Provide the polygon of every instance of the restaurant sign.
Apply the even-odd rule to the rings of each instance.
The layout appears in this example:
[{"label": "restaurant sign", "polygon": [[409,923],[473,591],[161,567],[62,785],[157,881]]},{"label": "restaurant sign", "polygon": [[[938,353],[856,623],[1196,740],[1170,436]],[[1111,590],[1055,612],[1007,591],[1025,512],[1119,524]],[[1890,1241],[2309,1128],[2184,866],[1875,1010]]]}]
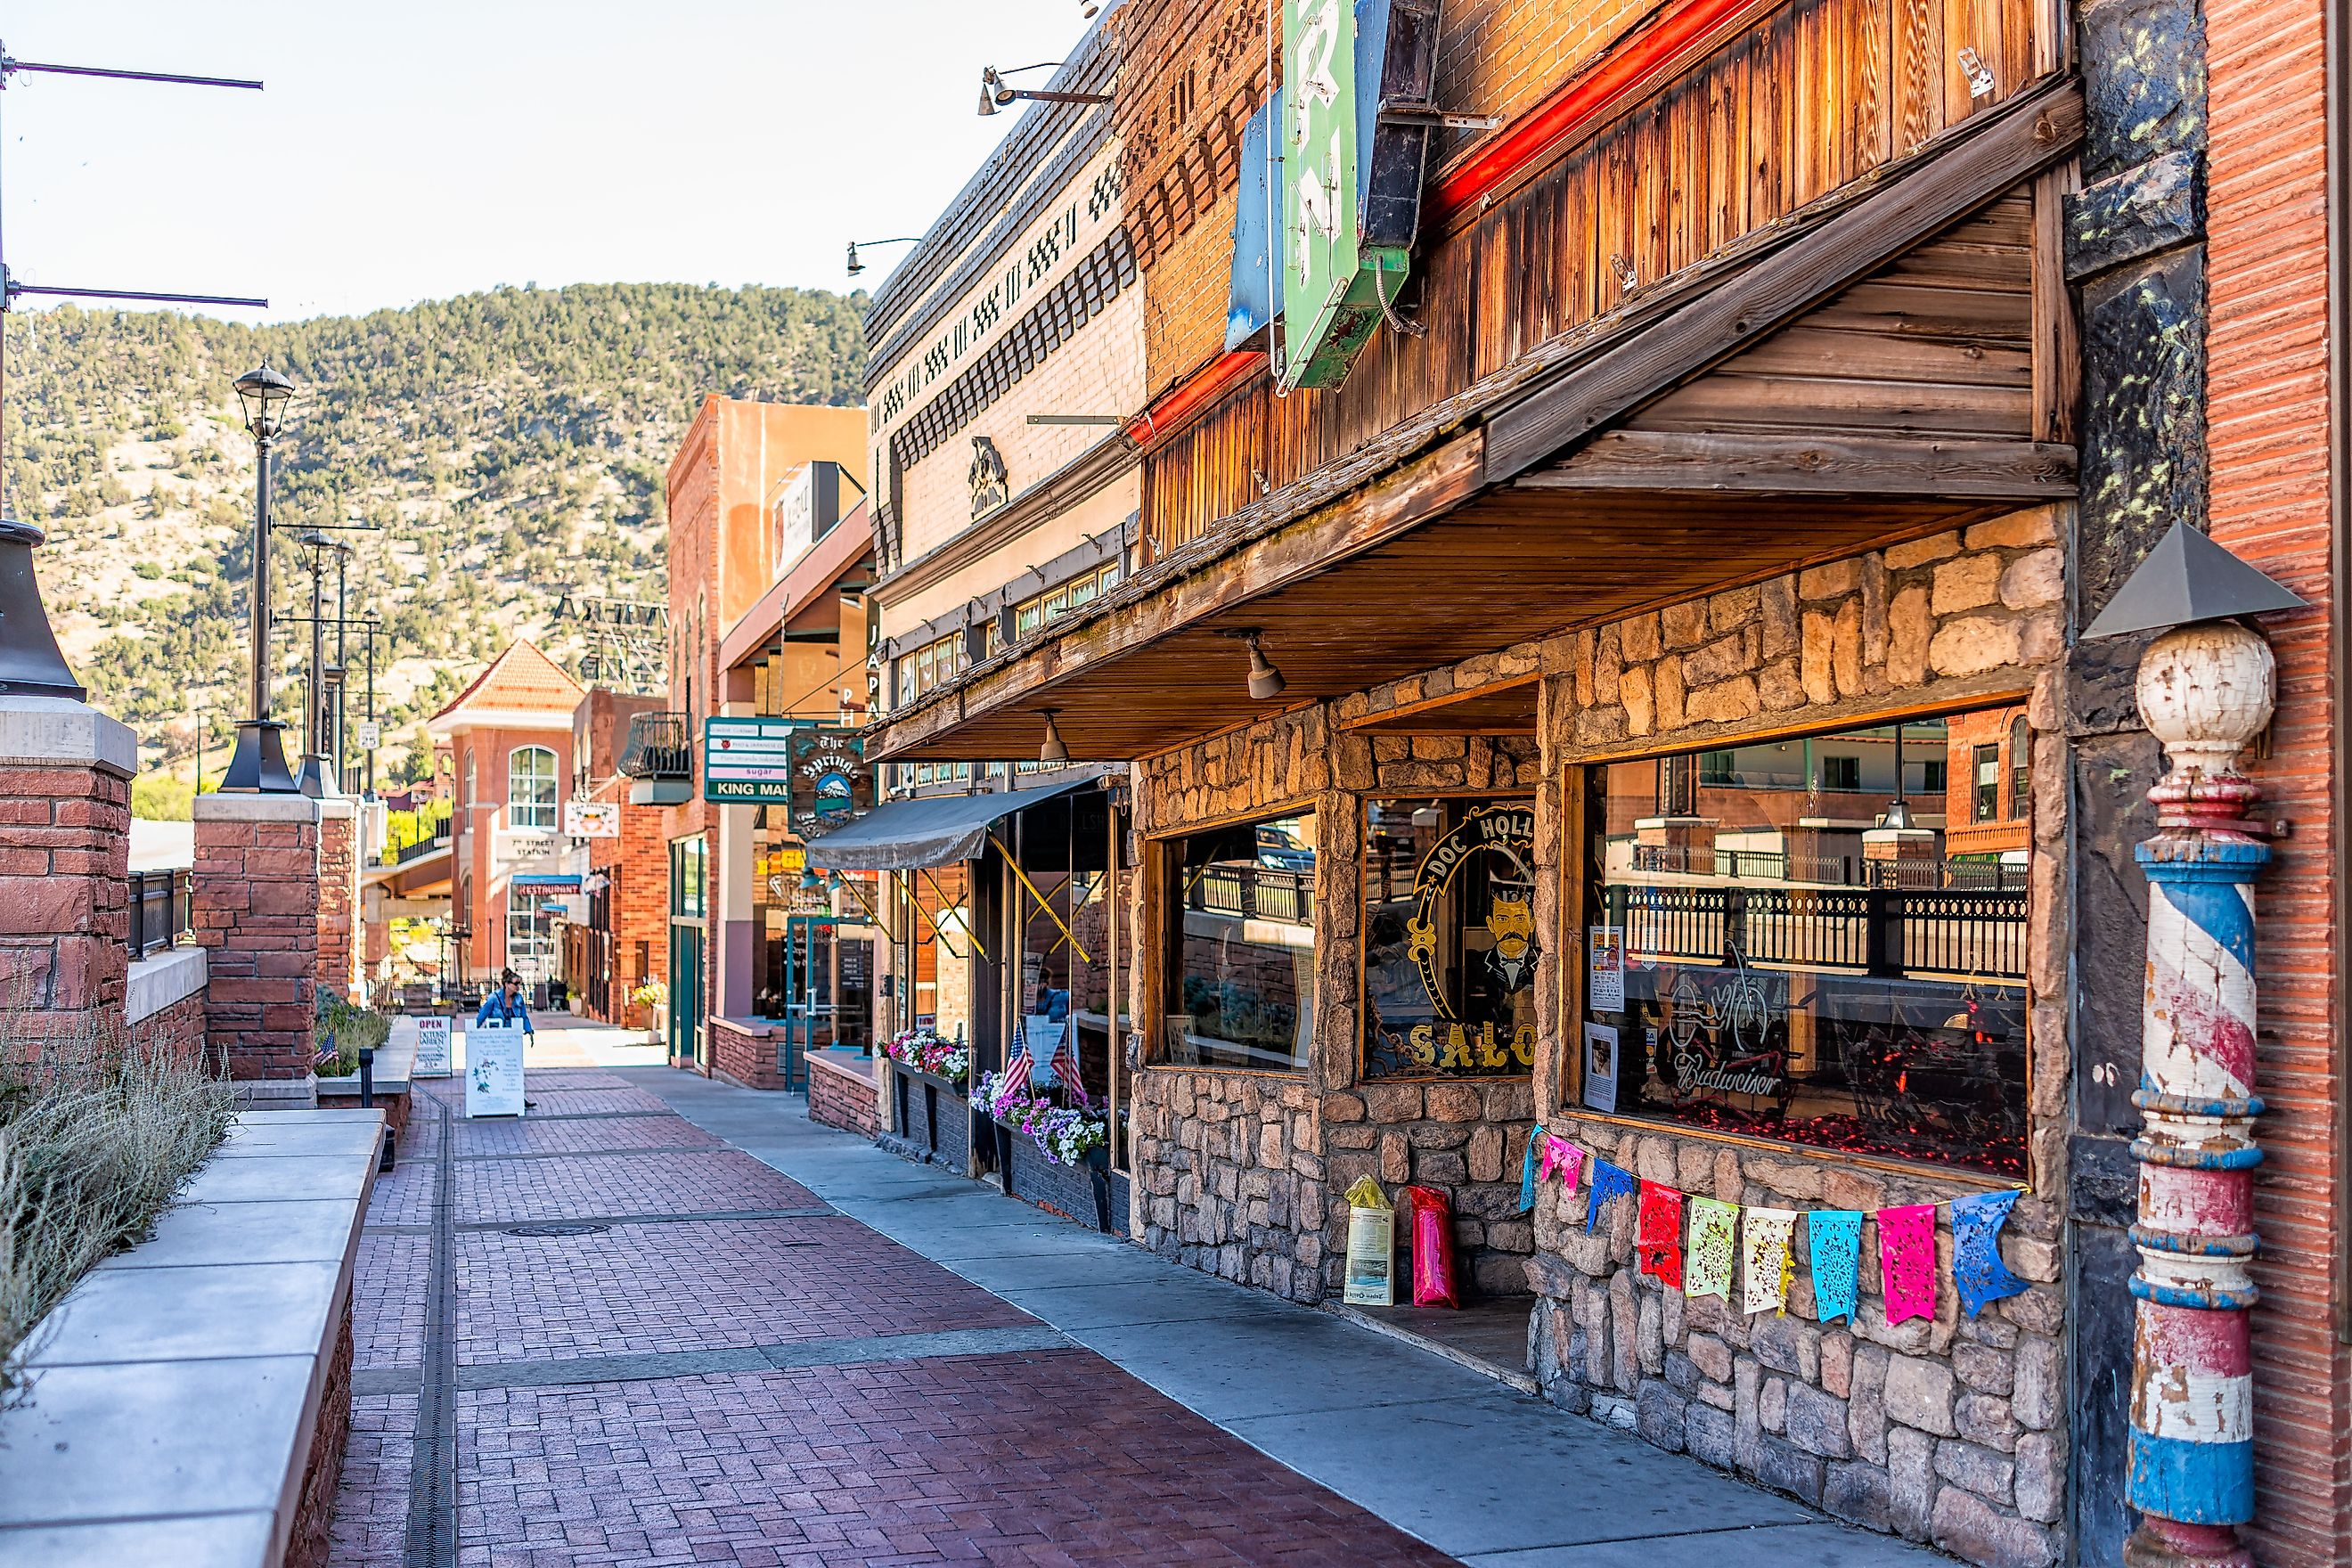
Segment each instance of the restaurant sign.
[{"label": "restaurant sign", "polygon": [[732,804],[784,804],[792,800],[792,737],[813,729],[813,721],[804,720],[711,716],[704,721],[704,800]]},{"label": "restaurant sign", "polygon": [[805,728],[790,738],[789,831],[806,842],[847,825],[873,808],[875,799],[873,768],[863,757],[863,736],[853,731]]}]

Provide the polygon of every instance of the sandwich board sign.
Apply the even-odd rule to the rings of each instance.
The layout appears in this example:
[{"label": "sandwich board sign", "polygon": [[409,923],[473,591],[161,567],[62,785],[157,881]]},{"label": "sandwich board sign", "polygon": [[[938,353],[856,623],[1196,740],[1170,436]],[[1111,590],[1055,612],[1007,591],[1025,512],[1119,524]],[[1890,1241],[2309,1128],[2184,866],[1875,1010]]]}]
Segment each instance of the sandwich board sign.
[{"label": "sandwich board sign", "polygon": [[412,1078],[448,1078],[452,1071],[451,1042],[452,1021],[447,1016],[428,1016],[416,1018],[417,1036],[411,1072]]},{"label": "sandwich board sign", "polygon": [[467,1031],[466,1112],[468,1119],[493,1116],[522,1117],[524,1110],[524,1077],[523,1056],[526,1034],[519,1023],[492,1019],[475,1024]]}]

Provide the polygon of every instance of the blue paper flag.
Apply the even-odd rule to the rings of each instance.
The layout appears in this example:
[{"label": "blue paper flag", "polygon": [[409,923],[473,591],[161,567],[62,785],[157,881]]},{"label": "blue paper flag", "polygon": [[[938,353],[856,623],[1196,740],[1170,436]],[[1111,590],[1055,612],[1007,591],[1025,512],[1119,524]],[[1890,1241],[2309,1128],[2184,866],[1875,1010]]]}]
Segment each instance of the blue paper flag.
[{"label": "blue paper flag", "polygon": [[1635,1181],[1631,1173],[1610,1163],[1595,1157],[1589,1189],[1587,1231],[1591,1233],[1600,1215],[1608,1203],[1620,1196],[1631,1196],[1636,1190]]},{"label": "blue paper flag", "polygon": [[2020,1194],[2011,1191],[1954,1198],[1951,1205],[1955,1281],[1965,1312],[1972,1319],[1988,1302],[2024,1292],[2028,1285],[2009,1269],[1999,1252],[1999,1235]]},{"label": "blue paper flag", "polygon": [[1860,1211],[1814,1210],[1806,1215],[1817,1321],[1824,1324],[1841,1316],[1853,1322],[1857,1304],[1857,1272],[1863,1215]]},{"label": "blue paper flag", "polygon": [[1540,1145],[1545,1132],[1539,1122],[1529,1132],[1524,1155],[1518,1208],[1521,1213],[1531,1211],[1535,1204]]}]

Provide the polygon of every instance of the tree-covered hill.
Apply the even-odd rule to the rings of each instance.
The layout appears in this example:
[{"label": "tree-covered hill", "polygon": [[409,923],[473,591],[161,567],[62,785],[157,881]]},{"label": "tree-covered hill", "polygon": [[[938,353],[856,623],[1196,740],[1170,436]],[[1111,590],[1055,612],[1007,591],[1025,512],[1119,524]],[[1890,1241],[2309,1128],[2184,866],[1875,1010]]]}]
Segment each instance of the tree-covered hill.
[{"label": "tree-covered hill", "polygon": [[511,289],[373,313],[257,327],[169,313],[62,310],[7,316],[5,442],[8,510],[49,531],[36,562],[53,623],[91,699],[174,758],[194,750],[195,709],[210,710],[213,745],[242,712],[254,445],[237,415],[232,380],[265,358],[299,386],[278,452],[274,576],[279,718],[297,718],[299,661],[306,653],[309,581],[292,536],[312,523],[369,523],[381,531],[348,533],[351,614],[378,611],[390,635],[379,645],[378,693],[389,744],[511,635],[531,635],[569,663],[579,643],[549,617],[564,593],[658,599],[665,592],[662,474],[703,395],[845,405],[858,396],[863,298],[786,289],[586,284],[557,289]]}]

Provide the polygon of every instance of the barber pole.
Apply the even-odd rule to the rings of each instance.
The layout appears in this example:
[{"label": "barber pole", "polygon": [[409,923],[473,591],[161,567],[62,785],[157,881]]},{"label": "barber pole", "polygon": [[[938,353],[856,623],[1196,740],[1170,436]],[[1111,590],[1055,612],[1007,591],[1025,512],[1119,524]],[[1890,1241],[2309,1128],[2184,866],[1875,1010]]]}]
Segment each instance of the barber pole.
[{"label": "barber pole", "polygon": [[2255,1095],[2252,882],[2270,855],[2246,816],[2260,792],[2236,772],[2239,754],[2271,720],[2275,665],[2265,640],[2237,622],[2207,621],[2168,633],[2152,646],[2139,666],[2137,694],[2143,718],[2171,762],[2168,776],[2148,794],[2158,806],[2158,833],[2136,850],[2149,884],[2142,1081],[2135,1098],[2145,1124],[2132,1149],[2141,1172],[2135,1243],[2135,1352],[2129,1501],[2146,1516],[2124,1552],[2132,1568],[2252,1568],[2234,1527],[2254,1517],[2249,1313],[2258,1296],[2247,1268],[2257,1244],[2252,1219],[2252,1173],[2263,1157],[2251,1134],[2263,1103]]}]

